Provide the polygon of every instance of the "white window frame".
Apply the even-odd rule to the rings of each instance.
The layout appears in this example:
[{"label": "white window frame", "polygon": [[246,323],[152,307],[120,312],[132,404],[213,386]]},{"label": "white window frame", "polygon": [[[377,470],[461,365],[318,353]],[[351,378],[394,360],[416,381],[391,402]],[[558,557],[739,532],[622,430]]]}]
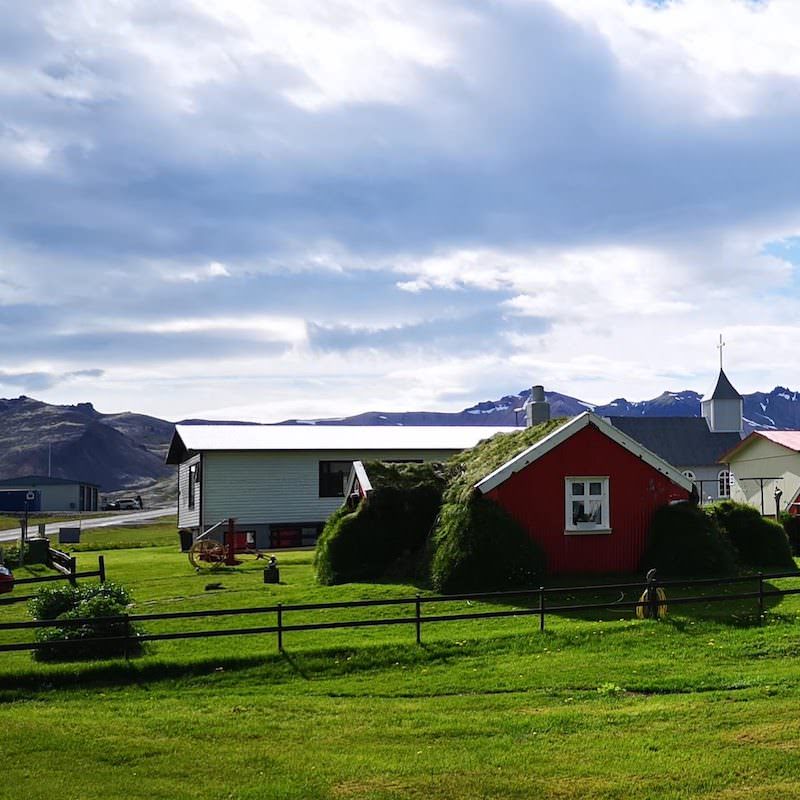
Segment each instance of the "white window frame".
[{"label": "white window frame", "polygon": [[[718,498],[723,499],[729,499],[731,495],[732,477],[730,470],[721,470],[718,474],[717,480],[718,486]],[[727,488],[727,491],[722,491]]]},{"label": "white window frame", "polygon": [[[565,535],[580,535],[602,533],[606,534],[611,533],[610,506],[610,482],[608,476],[567,476],[565,480]],[[577,483],[584,483],[586,492],[583,497],[599,498],[601,503],[601,523],[597,525],[586,523],[573,524],[572,519],[572,503],[578,495],[573,495],[572,486]],[[601,495],[589,495],[588,483],[601,482]]]}]

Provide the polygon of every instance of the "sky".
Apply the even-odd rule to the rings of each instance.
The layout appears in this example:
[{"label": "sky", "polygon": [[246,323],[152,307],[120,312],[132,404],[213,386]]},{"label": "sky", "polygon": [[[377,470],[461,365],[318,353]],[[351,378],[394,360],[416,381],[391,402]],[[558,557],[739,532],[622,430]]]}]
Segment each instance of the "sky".
[{"label": "sky", "polygon": [[372,410],[456,410],[536,384],[595,403],[713,386],[718,366],[717,337],[725,336],[725,370],[740,392],[800,387],[796,365],[800,312],[800,4],[793,0],[339,0],[76,0],[0,1],[0,397],[32,396],[53,403],[92,402],[102,412],[130,410],[177,420],[190,417],[263,421],[345,415]]}]

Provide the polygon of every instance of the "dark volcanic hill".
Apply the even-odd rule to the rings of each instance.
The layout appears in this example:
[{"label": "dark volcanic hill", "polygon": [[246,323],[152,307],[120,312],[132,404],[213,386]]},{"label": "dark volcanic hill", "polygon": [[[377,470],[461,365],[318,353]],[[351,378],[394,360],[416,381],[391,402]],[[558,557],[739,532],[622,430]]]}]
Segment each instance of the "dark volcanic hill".
[{"label": "dark volcanic hill", "polygon": [[148,416],[127,413],[106,415],[96,411],[90,403],[67,406],[50,405],[24,396],[13,400],[0,400],[0,478],[28,474],[47,475],[49,459],[54,477],[74,478],[95,483],[107,491],[126,487],[141,486],[172,474],[173,470],[164,464],[165,451],[174,427],[172,423]]},{"label": "dark volcanic hill", "polygon": [[[94,481],[107,491],[146,486],[174,475],[174,470],[163,463],[175,423],[140,414],[131,413],[101,414],[89,403],[66,406],[51,405],[24,396],[13,400],[0,400],[0,478],[29,474],[48,474],[48,451],[52,452],[52,476]],[[529,389],[516,394],[478,403],[459,412],[368,412],[344,418],[312,420],[289,420],[281,424],[355,425],[462,425],[512,426],[523,422],[523,415],[516,412],[528,397]],[[666,392],[648,401],[629,401],[621,397],[605,405],[595,405],[555,392],[546,392],[553,416],[573,416],[590,409],[601,415],[632,416],[699,416],[701,395],[689,390],[680,392]],[[758,392],[744,396],[744,418],[750,428],[800,429],[800,393],[780,386],[767,393]],[[187,424],[210,424],[202,420],[187,420]]]}]

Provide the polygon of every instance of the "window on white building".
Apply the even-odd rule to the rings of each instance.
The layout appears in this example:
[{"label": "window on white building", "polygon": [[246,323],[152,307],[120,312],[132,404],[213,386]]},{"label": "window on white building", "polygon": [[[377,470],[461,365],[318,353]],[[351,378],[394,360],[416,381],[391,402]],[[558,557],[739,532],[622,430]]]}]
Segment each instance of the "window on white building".
[{"label": "window on white building", "polygon": [[199,476],[198,464],[194,464],[189,466],[188,483],[188,490],[187,507],[190,509],[194,509],[195,505],[195,485],[198,480]]},{"label": "window on white building", "polygon": [[729,498],[730,496],[731,479],[730,472],[726,470],[721,470],[718,475],[718,496],[721,498]]},{"label": "window on white building", "polygon": [[607,531],[610,527],[609,498],[609,481],[607,477],[577,477],[565,479],[565,527],[567,532],[580,532]]}]

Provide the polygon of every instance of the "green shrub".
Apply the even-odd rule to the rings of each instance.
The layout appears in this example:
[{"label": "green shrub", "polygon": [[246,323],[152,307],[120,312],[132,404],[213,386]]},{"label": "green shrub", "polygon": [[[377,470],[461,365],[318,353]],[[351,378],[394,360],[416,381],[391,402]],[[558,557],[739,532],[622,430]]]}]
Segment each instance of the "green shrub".
[{"label": "green shrub", "polygon": [[[109,582],[104,584],[85,584],[78,586],[65,585],[57,587],[43,587],[28,603],[29,612],[37,620],[70,620],[87,618],[92,621],[79,625],[57,626],[37,629],[36,639],[44,645],[34,652],[38,660],[68,660],[119,656],[125,652],[125,643],[121,641],[96,641],[103,638],[125,636],[126,630],[134,635],[138,633],[138,629],[122,620],[110,620],[106,618],[124,616],[131,599],[127,590],[119,584]],[[129,644],[127,652],[132,654],[142,649],[134,638]],[[56,642],[71,642],[67,645],[47,644]]]},{"label": "green shrub", "polygon": [[0,563],[3,563],[6,567],[11,568],[19,566],[19,546],[15,544],[0,547]]},{"label": "green shrub", "polygon": [[716,576],[732,575],[736,572],[735,553],[729,542],[722,534],[714,518],[692,503],[685,502],[672,505],[667,505],[657,509],[651,522],[646,549],[641,562],[642,572],[655,567],[660,575],[677,577]]},{"label": "green shrub", "polygon": [[800,555],[800,516],[792,515],[784,511],[781,515],[781,521],[788,538],[793,555]]},{"label": "green shrub", "polygon": [[758,510],[748,505],[726,500],[711,506],[708,513],[715,519],[721,530],[735,548],[739,562],[744,566],[755,567],[771,567],[793,569],[795,566],[786,532],[780,524],[761,516]]},{"label": "green shrub", "polygon": [[474,496],[468,503],[446,503],[442,507],[432,543],[431,580],[435,590],[445,593],[476,592],[501,590],[539,585],[546,569],[546,559],[542,550],[507,512],[492,501]]},{"label": "green shrub", "polygon": [[416,558],[423,549],[438,512],[445,480],[441,464],[385,464],[371,462],[364,465],[374,488],[367,500],[360,502],[355,511],[340,509],[329,518],[318,541],[314,561],[318,582],[328,585],[367,579],[378,579],[389,571],[398,577],[414,577]]}]

